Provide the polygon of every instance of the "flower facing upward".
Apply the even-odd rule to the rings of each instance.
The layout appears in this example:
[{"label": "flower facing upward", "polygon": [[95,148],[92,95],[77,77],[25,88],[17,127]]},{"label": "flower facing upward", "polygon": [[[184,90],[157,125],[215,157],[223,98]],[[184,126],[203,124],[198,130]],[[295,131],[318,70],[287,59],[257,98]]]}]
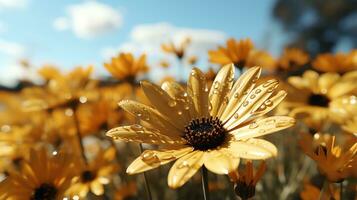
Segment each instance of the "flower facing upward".
[{"label": "flower facing upward", "polygon": [[324,119],[327,117],[338,122],[343,121],[344,118],[349,117],[356,111],[356,97],[354,96],[357,85],[353,81],[346,78],[349,74],[342,76],[335,73],[325,73],[320,75],[314,71],[308,70],[301,76],[293,76],[288,78],[288,82],[297,89],[299,96],[288,102],[287,102],[292,109],[291,115],[295,116],[295,115],[303,113],[309,114],[317,119]]},{"label": "flower facing upward", "polygon": [[161,145],[158,150],[147,150],[139,157],[131,163],[127,170],[128,174],[133,174],[143,172],[178,159],[172,167],[168,176],[168,183],[170,187],[176,188],[181,186],[196,173],[199,168],[203,165],[213,172],[219,174],[225,174],[237,168],[240,158],[251,159],[265,159],[277,155],[277,149],[273,144],[265,140],[255,138],[290,127],[295,123],[294,119],[286,116],[274,116],[261,118],[283,100],[286,95],[285,91],[275,91],[279,82],[275,80],[269,80],[257,86],[257,80],[262,69],[258,67],[252,68],[245,73],[234,83],[234,66],[230,64],[225,66],[219,71],[211,88],[207,88],[205,77],[199,69],[195,68],[191,72],[186,89],[176,82],[165,82],[162,87],[146,82],[142,82],[142,88],[149,101],[155,107],[151,107],[132,101],[122,101],[118,104],[125,110],[131,113],[144,122],[142,126],[138,124],[115,128],[107,132],[107,136],[122,140]]},{"label": "flower facing upward", "polygon": [[130,53],[121,53],[116,57],[112,58],[110,63],[105,63],[104,65],[106,69],[110,72],[112,76],[120,80],[126,80],[130,81],[135,80],[136,77],[141,74],[145,73],[149,71],[149,68],[146,62],[146,55],[144,54],[139,57],[139,58],[135,59],[133,55]]},{"label": "flower facing upward", "polygon": [[235,184],[234,189],[236,194],[243,199],[247,199],[252,198],[255,194],[255,188],[258,181],[260,180],[264,173],[266,169],[266,165],[264,161],[262,162],[261,162],[255,175],[255,177],[253,173],[254,168],[252,162],[248,161],[246,165],[245,170],[246,171],[242,172],[233,171],[228,174],[231,180]]},{"label": "flower facing upward", "polygon": [[210,60],[210,62],[222,65],[222,66],[227,64],[234,63],[235,67],[241,68],[245,67],[249,56],[254,47],[253,43],[250,39],[246,39],[237,41],[235,39],[231,38],[232,39],[228,39],[226,43],[226,47],[219,46],[217,50],[212,50],[208,52]]},{"label": "flower facing upward", "polygon": [[89,191],[96,195],[100,195],[104,194],[104,185],[108,184],[110,181],[111,174],[112,175],[118,171],[119,167],[117,164],[113,163],[115,156],[115,148],[110,148],[106,150],[100,149],[95,158],[87,165],[82,162],[82,160],[77,160],[76,165],[79,176],[73,178],[71,187],[69,188],[68,193],[72,195],[77,195],[84,199]]},{"label": "flower facing upward", "polygon": [[74,173],[73,172],[75,168],[72,158],[67,154],[62,154],[61,152],[54,156],[48,155],[46,149],[42,148],[38,150],[31,149],[29,159],[23,162],[20,172],[16,171],[10,171],[7,179],[5,180],[4,187],[0,187],[0,193],[4,195],[6,199],[21,200],[29,199],[34,200],[57,200],[66,197],[65,193],[69,186]]},{"label": "flower facing upward", "polygon": [[324,72],[336,72],[342,74],[357,69],[357,50],[352,50],[351,52],[344,54],[346,53],[338,53],[334,55],[329,53],[323,54],[318,55],[314,61],[313,61],[312,65],[316,70]]},{"label": "flower facing upward", "polygon": [[316,161],[318,168],[319,172],[327,178],[331,182],[338,182],[342,181],[349,176],[351,172],[352,164],[356,158],[355,157],[357,150],[357,143],[353,144],[346,152],[342,152],[342,148],[339,146],[335,146],[335,135],[329,138],[325,138],[325,142],[321,142],[318,146],[314,148],[314,140],[320,139],[315,137],[314,138],[305,136],[299,141],[300,146],[306,155],[307,154],[310,158]]}]

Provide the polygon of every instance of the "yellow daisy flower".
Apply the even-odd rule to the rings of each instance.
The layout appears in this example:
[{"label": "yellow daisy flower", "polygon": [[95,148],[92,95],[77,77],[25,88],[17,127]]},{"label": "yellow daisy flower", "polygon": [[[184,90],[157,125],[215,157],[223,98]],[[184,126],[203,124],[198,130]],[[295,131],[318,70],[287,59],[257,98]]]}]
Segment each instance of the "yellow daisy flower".
[{"label": "yellow daisy flower", "polygon": [[250,39],[246,39],[237,41],[235,39],[231,38],[226,41],[226,47],[220,46],[219,46],[217,50],[212,50],[208,52],[209,56],[210,62],[222,65],[222,66],[227,64],[234,63],[235,67],[241,68],[246,67],[246,63],[250,54],[254,47],[253,43]]},{"label": "yellow daisy flower", "polygon": [[263,118],[262,117],[280,103],[286,95],[286,91],[275,91],[278,85],[278,81],[270,80],[258,85],[257,81],[261,72],[261,67],[252,68],[245,73],[234,83],[234,64],[223,66],[217,75],[210,90],[206,85],[206,80],[203,73],[198,68],[193,69],[188,80],[187,90],[176,82],[166,82],[161,87],[147,82],[141,82],[142,89],[153,107],[129,100],[122,101],[118,104],[125,110],[131,113],[144,122],[144,127],[138,124],[114,128],[106,134],[116,140],[132,141],[142,143],[154,144],[163,146],[158,150],[145,150],[141,156],[134,160],[128,168],[126,173],[133,174],[143,172],[177,160],[173,165],[168,176],[168,185],[173,188],[178,188],[188,181],[203,165],[211,171],[218,174],[225,174],[237,168],[240,158],[251,159],[265,159],[277,155],[277,149],[273,144],[263,139],[255,138],[291,127],[295,122],[293,118],[285,116],[274,116]]},{"label": "yellow daisy flower", "polygon": [[347,53],[338,53],[334,55],[329,53],[321,54],[316,57],[312,64],[312,65],[316,70],[324,72],[334,72],[342,74],[347,72],[352,71],[357,69],[357,50],[352,50],[351,52]]},{"label": "yellow daisy flower", "polygon": [[132,82],[135,80],[137,76],[145,73],[149,71],[149,67],[146,62],[146,55],[144,54],[135,59],[132,53],[121,53],[116,57],[112,58],[110,63],[104,63],[104,67],[110,72],[112,76],[120,80]]},{"label": "yellow daisy flower", "polygon": [[342,148],[339,146],[335,146],[335,136],[323,139],[327,142],[320,142],[318,146],[314,148],[313,141],[320,138],[315,136],[313,137],[306,137],[306,134],[299,142],[300,146],[306,155],[307,155],[312,159],[316,161],[318,168],[319,172],[326,177],[328,181],[333,182],[338,182],[342,181],[349,176],[351,171],[352,165],[351,165],[355,158],[357,151],[357,143],[354,143],[346,152],[342,152]]},{"label": "yellow daisy flower", "polygon": [[26,200],[30,199],[39,200],[58,200],[66,197],[65,193],[69,186],[72,178],[75,167],[72,161],[72,157],[67,154],[58,153],[57,155],[48,155],[46,148],[41,148],[38,150],[30,149],[30,158],[22,163],[21,172],[11,171],[5,180],[4,187],[0,187],[0,194],[3,194],[8,200]]},{"label": "yellow daisy flower", "polygon": [[76,162],[76,166],[79,176],[73,178],[71,187],[69,188],[68,193],[72,195],[77,195],[82,198],[85,198],[89,191],[90,191],[96,195],[104,195],[104,186],[110,182],[111,177],[114,173],[118,171],[118,165],[113,163],[115,156],[115,148],[110,148],[105,151],[101,149],[96,156],[88,165],[84,163],[80,159]]},{"label": "yellow daisy flower", "polygon": [[234,182],[235,186],[234,185],[234,190],[237,195],[243,199],[247,199],[252,198],[255,194],[255,190],[257,182],[259,181],[265,172],[266,168],[266,166],[265,161],[261,162],[255,175],[253,173],[254,169],[253,165],[251,161],[248,161],[246,164],[244,173],[243,171],[239,172],[235,171],[231,172],[228,174],[232,182]]},{"label": "yellow daisy flower", "polygon": [[357,101],[356,96],[354,96],[357,85],[352,81],[344,78],[346,77],[335,73],[325,73],[321,75],[314,71],[308,70],[301,76],[293,76],[288,78],[288,82],[297,89],[298,96],[294,97],[297,94],[293,94],[293,99],[301,99],[297,101],[292,100],[284,104],[292,109],[291,115],[295,116],[299,114],[308,114],[317,119],[322,119],[329,118],[335,121],[339,122],[355,113]]}]

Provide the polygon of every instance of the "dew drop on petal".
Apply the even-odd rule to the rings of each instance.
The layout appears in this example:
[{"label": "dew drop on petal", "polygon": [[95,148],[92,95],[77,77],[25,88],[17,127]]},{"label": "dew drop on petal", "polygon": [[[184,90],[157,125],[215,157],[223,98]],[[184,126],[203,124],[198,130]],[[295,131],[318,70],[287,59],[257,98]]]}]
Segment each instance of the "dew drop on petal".
[{"label": "dew drop on petal", "polygon": [[259,125],[255,122],[254,122],[250,124],[249,127],[250,129],[254,129],[258,127]]}]

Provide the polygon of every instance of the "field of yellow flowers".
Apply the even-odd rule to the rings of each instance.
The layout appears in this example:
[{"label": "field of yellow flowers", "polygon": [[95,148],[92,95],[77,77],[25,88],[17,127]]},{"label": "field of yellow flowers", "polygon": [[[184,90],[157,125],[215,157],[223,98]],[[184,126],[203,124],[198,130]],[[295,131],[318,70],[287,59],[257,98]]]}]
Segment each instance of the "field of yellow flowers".
[{"label": "field of yellow flowers", "polygon": [[[190,44],[190,37],[178,45],[171,43],[161,44],[162,52],[176,56],[178,63],[188,63],[190,72],[161,80],[149,80],[146,75],[153,68],[164,70],[173,64],[163,60],[159,66],[148,66],[146,55],[135,56],[129,52],[121,53],[104,63],[103,67],[111,74],[110,78],[96,79],[92,77],[93,67],[79,67],[66,73],[53,66],[47,65],[37,70],[42,79],[42,84],[37,84],[24,80],[24,87],[15,91],[0,91],[0,199],[19,200],[50,200],[107,199],[122,200],[145,199],[149,200],[174,199],[184,200],[197,199],[213,200],[220,199],[299,199],[306,200],[329,199],[356,199],[357,160],[355,156],[357,151],[357,49],[346,53],[326,53],[312,57],[300,49],[290,48],[284,49],[279,57],[273,57],[269,52],[256,48],[250,39],[228,39],[225,44],[207,52],[212,68],[195,66],[200,57],[187,54],[186,49]],[[177,66],[187,68],[187,64]]]}]

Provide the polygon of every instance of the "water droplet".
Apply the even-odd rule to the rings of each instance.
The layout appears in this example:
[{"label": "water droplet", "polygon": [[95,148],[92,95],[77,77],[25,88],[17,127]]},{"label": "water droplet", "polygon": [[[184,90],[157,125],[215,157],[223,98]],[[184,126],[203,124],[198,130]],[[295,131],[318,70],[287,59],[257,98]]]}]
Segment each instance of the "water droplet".
[{"label": "water droplet", "polygon": [[234,116],[235,119],[238,119],[239,118],[239,114],[237,113],[235,113]]},{"label": "water droplet", "polygon": [[142,117],[142,113],[137,113],[138,118],[139,117]]},{"label": "water droplet", "polygon": [[220,85],[220,82],[216,81],[214,83],[214,89],[218,89]]},{"label": "water droplet", "polygon": [[239,97],[239,93],[235,93],[234,96],[234,98],[238,98]]},{"label": "water droplet", "polygon": [[249,103],[250,102],[246,101],[243,103],[243,106],[247,106]]},{"label": "water droplet", "polygon": [[257,96],[253,94],[249,97],[252,99],[253,99]]},{"label": "water droplet", "polygon": [[189,96],[188,95],[188,93],[186,92],[182,95],[185,97]]},{"label": "water droplet", "polygon": [[267,106],[272,106],[273,104],[274,103],[270,100],[267,100],[263,103]]},{"label": "water droplet", "polygon": [[82,96],[79,98],[79,102],[84,104],[85,103],[86,103],[88,99],[86,98],[88,97]]},{"label": "water droplet", "polygon": [[142,160],[143,161],[147,163],[156,163],[159,159],[156,154],[155,152],[151,151],[146,151],[148,152],[144,152],[141,156]]},{"label": "water droplet", "polygon": [[180,163],[177,167],[178,169],[187,168],[190,166],[188,162],[186,161],[184,161]]},{"label": "water droplet", "polygon": [[68,116],[72,116],[74,113],[75,112],[71,109],[69,108],[65,110],[65,115]]},{"label": "water droplet", "polygon": [[255,92],[255,94],[259,94],[261,91],[261,89],[256,89]]},{"label": "water droplet", "polygon": [[178,115],[182,115],[182,111],[178,111]]},{"label": "water droplet", "polygon": [[177,104],[178,103],[174,100],[170,101],[169,100],[168,105],[171,107],[175,107]]},{"label": "water droplet", "polygon": [[184,108],[185,110],[189,110],[190,108],[187,104]]},{"label": "water droplet", "polygon": [[215,89],[213,92],[213,94],[218,94],[218,90]]},{"label": "water droplet", "polygon": [[193,69],[191,72],[192,77],[193,76],[197,75],[196,74],[196,73]]},{"label": "water droplet", "polygon": [[254,122],[250,124],[249,127],[250,129],[254,129],[258,127],[259,125],[255,122]]},{"label": "water droplet", "polygon": [[130,126],[132,130],[133,130],[139,133],[144,133],[143,127],[142,126],[138,124],[135,124]]}]

